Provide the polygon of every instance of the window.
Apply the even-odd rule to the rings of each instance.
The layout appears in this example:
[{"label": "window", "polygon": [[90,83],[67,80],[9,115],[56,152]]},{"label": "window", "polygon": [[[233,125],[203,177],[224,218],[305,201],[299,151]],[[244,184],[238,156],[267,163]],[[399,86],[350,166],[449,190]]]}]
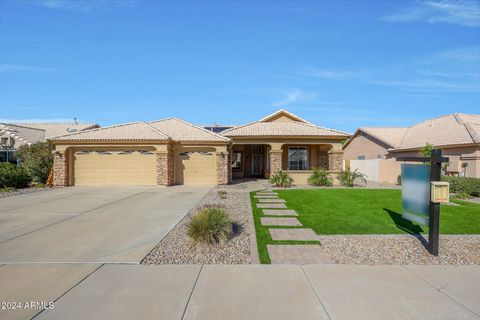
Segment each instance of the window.
[{"label": "window", "polygon": [[289,147],[288,150],[288,169],[291,170],[308,170],[309,166],[308,165],[309,152],[307,147]]},{"label": "window", "polygon": [[235,150],[232,154],[232,169],[241,169],[242,167],[242,152],[235,152]]},{"label": "window", "polygon": [[252,145],[252,153],[257,154],[262,154],[264,152],[263,145]]},{"label": "window", "polygon": [[365,160],[365,156],[363,155],[361,155],[357,157],[357,160]]},{"label": "window", "polygon": [[381,154],[377,154],[377,159],[382,159],[382,155]]}]

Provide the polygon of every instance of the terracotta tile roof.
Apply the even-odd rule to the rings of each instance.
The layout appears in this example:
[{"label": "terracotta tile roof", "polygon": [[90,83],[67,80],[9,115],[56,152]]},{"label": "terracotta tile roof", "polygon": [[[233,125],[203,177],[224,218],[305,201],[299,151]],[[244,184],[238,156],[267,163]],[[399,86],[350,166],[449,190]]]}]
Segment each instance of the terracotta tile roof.
[{"label": "terracotta tile roof", "polygon": [[238,137],[267,136],[318,136],[341,137],[347,137],[351,136],[347,133],[331,129],[320,127],[309,123],[297,122],[261,122],[259,121],[248,124],[223,131],[222,134],[228,137]]},{"label": "terracotta tile roof", "polygon": [[228,142],[231,140],[219,134],[209,131],[204,128],[197,126],[183,120],[176,118],[169,118],[165,119],[156,121],[148,122],[151,126],[157,129],[163,133],[169,136],[172,140],[182,142]]},{"label": "terracotta tile roof", "polygon": [[359,131],[362,131],[375,138],[385,143],[391,147],[396,147],[400,145],[406,132],[408,128],[384,127],[369,127],[365,128],[360,128]]},{"label": "terracotta tile roof", "polygon": [[169,140],[169,137],[152,126],[144,122],[133,122],[124,124],[98,128],[67,134],[53,138],[52,141],[129,141],[137,140],[142,141],[149,140],[147,141],[156,140],[165,141]]},{"label": "terracotta tile roof", "polygon": [[230,139],[187,122],[176,118],[170,118],[161,120],[149,122],[136,122],[118,125],[87,130],[60,136],[53,138],[52,141],[115,141],[154,140],[164,141],[171,140],[182,142],[229,142]]},{"label": "terracotta tile roof", "polygon": [[31,143],[41,142],[45,140],[45,130],[37,129],[29,127],[19,125],[15,124],[4,123],[0,123],[0,135],[5,133],[9,134],[13,137],[27,144],[33,144]]},{"label": "terracotta tile roof", "polygon": [[64,123],[17,123],[19,125],[32,128],[45,130],[45,139],[49,139],[54,137],[67,134],[95,128],[100,127],[95,123],[84,123],[66,122]]},{"label": "terracotta tile roof", "polygon": [[448,146],[457,145],[480,144],[480,115],[470,114],[459,114],[457,113],[430,119],[409,127],[399,128],[392,127],[388,128],[361,128],[356,131],[362,131],[391,146],[391,150],[397,150],[421,148],[428,143],[435,146]]}]

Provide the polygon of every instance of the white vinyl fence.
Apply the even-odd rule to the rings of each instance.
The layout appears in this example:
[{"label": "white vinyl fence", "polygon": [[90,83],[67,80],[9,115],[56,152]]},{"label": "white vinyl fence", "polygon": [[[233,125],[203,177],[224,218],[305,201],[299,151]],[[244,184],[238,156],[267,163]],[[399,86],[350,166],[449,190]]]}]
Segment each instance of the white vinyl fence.
[{"label": "white vinyl fence", "polygon": [[350,170],[355,170],[356,169],[367,176],[367,181],[372,181],[386,183],[396,183],[398,175],[400,175],[400,163],[392,159],[373,159],[369,160],[349,160]]}]

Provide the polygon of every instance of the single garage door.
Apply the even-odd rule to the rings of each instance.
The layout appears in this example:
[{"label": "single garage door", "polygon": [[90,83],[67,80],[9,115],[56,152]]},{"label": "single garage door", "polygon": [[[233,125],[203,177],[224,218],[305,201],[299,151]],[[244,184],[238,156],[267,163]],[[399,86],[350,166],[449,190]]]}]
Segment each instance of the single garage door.
[{"label": "single garage door", "polygon": [[215,152],[207,149],[199,149],[193,148],[189,149],[185,148],[176,152],[175,157],[175,184],[196,185],[213,185],[217,184],[216,165],[216,159]]},{"label": "single garage door", "polygon": [[149,151],[127,150],[113,151],[93,150],[84,150],[74,152],[74,167],[73,172],[75,185],[156,185],[156,161],[155,154]]}]

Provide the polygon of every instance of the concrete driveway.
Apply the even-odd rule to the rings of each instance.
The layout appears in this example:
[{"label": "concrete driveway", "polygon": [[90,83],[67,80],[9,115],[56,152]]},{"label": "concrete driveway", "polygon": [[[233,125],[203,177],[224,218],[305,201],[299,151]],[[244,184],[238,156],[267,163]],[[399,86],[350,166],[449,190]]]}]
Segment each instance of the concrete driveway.
[{"label": "concrete driveway", "polygon": [[200,187],[178,186],[168,188],[147,186],[117,187],[72,187],[0,199],[0,263],[61,262],[83,262],[138,263],[191,208],[209,191],[212,187]]}]

